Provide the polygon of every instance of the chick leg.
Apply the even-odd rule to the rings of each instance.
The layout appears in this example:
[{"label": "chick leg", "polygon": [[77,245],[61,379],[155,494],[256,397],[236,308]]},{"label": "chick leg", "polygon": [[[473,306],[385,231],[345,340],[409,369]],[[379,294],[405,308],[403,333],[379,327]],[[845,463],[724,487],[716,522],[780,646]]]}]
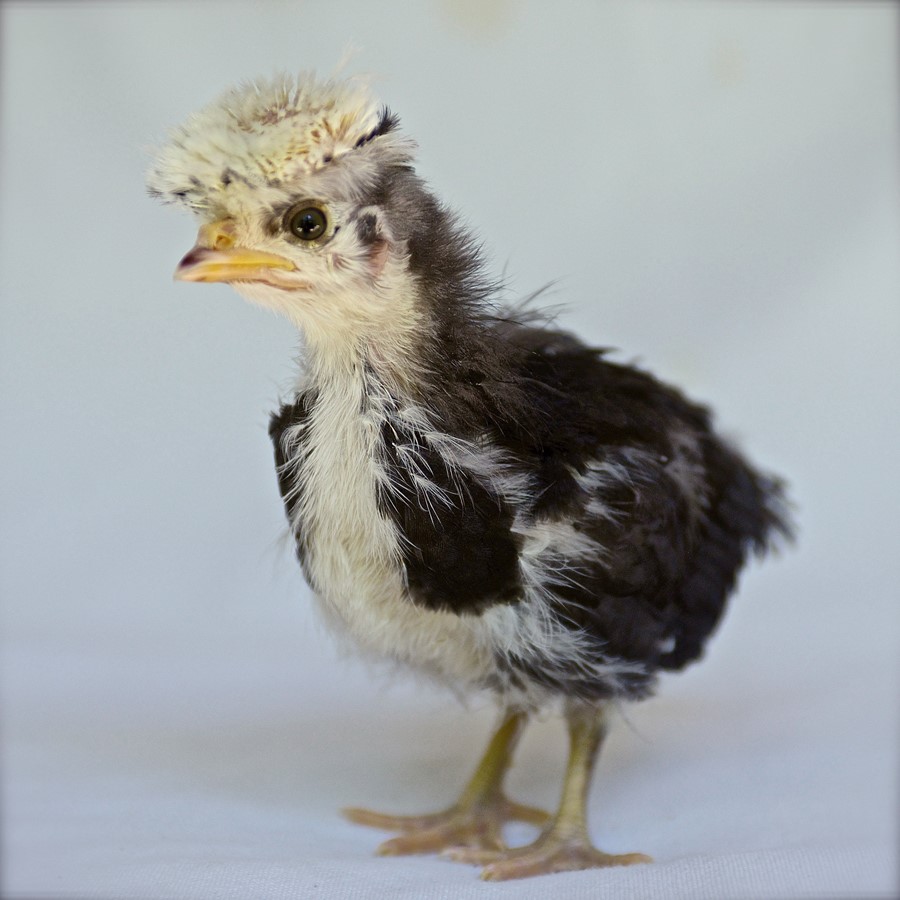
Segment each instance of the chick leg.
[{"label": "chick leg", "polygon": [[610,855],[597,850],[591,843],[587,829],[586,802],[597,753],[607,730],[603,709],[572,704],[567,710],[570,751],[559,810],[535,842],[524,847],[499,852],[473,851],[462,848],[452,856],[458,860],[487,864],[481,873],[484,880],[504,880],[562,871],[650,862],[650,857],[637,853]]},{"label": "chick leg", "polygon": [[507,713],[493,737],[475,772],[455,804],[446,810],[433,814],[417,816],[395,816],[354,808],[343,810],[344,815],[354,822],[388,830],[398,830],[402,834],[381,844],[376,852],[380,855],[399,855],[429,853],[463,847],[495,852],[503,850],[502,826],[505,821],[522,821],[542,826],[550,816],[541,810],[515,803],[507,799],[502,790],[503,779],[527,718],[524,712],[513,711]]}]

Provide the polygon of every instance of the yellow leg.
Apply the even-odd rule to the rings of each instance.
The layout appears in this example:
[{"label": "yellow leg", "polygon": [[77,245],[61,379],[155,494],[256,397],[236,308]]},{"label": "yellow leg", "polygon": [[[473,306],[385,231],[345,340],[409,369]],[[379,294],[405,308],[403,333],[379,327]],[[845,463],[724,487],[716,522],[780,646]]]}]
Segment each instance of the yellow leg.
[{"label": "yellow leg", "polygon": [[357,808],[344,809],[344,815],[354,822],[388,830],[400,831],[401,835],[382,843],[376,851],[381,855],[400,855],[439,852],[463,847],[483,851],[502,851],[505,847],[502,837],[502,827],[505,821],[522,821],[542,826],[550,817],[541,810],[515,803],[507,799],[502,790],[503,779],[511,761],[513,751],[521,735],[527,716],[518,710],[505,715],[477,768],[456,803],[446,810],[437,813],[418,816],[403,816],[387,815]]},{"label": "yellow leg", "polygon": [[487,880],[504,880],[562,871],[650,862],[650,857],[637,853],[614,855],[606,854],[593,847],[587,829],[586,802],[598,750],[607,730],[603,708],[572,705],[567,710],[570,750],[559,810],[535,842],[522,848],[495,852],[462,849],[453,853],[453,859],[486,864],[481,877]]}]

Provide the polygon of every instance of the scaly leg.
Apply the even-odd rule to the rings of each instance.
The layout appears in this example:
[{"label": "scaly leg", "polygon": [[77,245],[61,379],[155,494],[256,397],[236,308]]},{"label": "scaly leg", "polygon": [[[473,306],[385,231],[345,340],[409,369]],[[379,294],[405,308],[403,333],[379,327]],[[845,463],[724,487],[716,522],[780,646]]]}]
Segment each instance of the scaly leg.
[{"label": "scaly leg", "polygon": [[587,831],[586,802],[598,750],[607,730],[603,708],[572,704],[566,709],[570,741],[570,752],[559,810],[535,842],[524,847],[503,851],[496,851],[461,848],[446,854],[456,860],[475,863],[487,863],[481,877],[487,880],[504,880],[562,871],[650,862],[651,858],[639,853],[612,855],[601,852],[592,845]]},{"label": "scaly leg", "polygon": [[502,824],[507,821],[521,821],[542,825],[550,818],[548,814],[538,809],[518,804],[507,799],[502,790],[503,779],[527,718],[524,712],[514,711],[507,713],[493,737],[475,772],[455,804],[445,811],[422,816],[403,816],[387,815],[356,808],[343,809],[344,815],[354,822],[388,830],[401,831],[401,835],[382,843],[377,850],[378,855],[399,855],[428,853],[463,847],[486,851],[502,851],[505,847],[502,836]]}]

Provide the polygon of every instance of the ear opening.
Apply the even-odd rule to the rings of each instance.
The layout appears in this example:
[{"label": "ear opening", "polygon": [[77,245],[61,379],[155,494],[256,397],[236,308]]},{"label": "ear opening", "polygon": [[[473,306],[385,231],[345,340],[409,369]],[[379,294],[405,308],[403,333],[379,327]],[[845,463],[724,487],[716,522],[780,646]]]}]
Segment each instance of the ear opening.
[{"label": "ear opening", "polygon": [[369,262],[371,273],[374,278],[378,278],[382,273],[388,260],[390,253],[390,243],[386,238],[379,237],[371,246],[369,252]]}]

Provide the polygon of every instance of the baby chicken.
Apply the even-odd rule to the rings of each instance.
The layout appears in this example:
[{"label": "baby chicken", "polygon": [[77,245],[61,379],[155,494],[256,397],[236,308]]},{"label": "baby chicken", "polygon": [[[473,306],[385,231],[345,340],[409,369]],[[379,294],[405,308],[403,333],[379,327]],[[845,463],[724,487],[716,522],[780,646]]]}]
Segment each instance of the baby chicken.
[{"label": "baby chicken", "polygon": [[[457,804],[431,816],[392,816],[352,808],[351,820],[401,832],[379,848],[385,854],[434,852],[483,865],[488,880],[648,861],[642,854],[609,855],[594,848],[587,833],[586,798],[610,703],[648,697],[660,670],[677,670],[699,657],[747,558],[788,533],[781,482],[757,471],[711,429],[709,412],[641,370],[619,364],[531,314],[500,308],[472,237],[413,171],[414,146],[361,80],[320,80],[306,74],[258,81],[231,90],[176,129],[159,152],[147,181],[152,195],[196,214],[200,238],[176,268],[180,281],[230,282],[242,297],[286,315],[303,334],[303,363],[292,397],[270,419],[278,479],[301,566],[324,615],[368,653],[400,662],[462,692],[489,692],[502,710],[500,726]],[[529,713],[556,703],[564,708],[571,750],[559,807],[554,817],[506,799],[502,780]],[[542,825],[537,841],[521,849],[504,846],[501,826],[511,819]]]}]

